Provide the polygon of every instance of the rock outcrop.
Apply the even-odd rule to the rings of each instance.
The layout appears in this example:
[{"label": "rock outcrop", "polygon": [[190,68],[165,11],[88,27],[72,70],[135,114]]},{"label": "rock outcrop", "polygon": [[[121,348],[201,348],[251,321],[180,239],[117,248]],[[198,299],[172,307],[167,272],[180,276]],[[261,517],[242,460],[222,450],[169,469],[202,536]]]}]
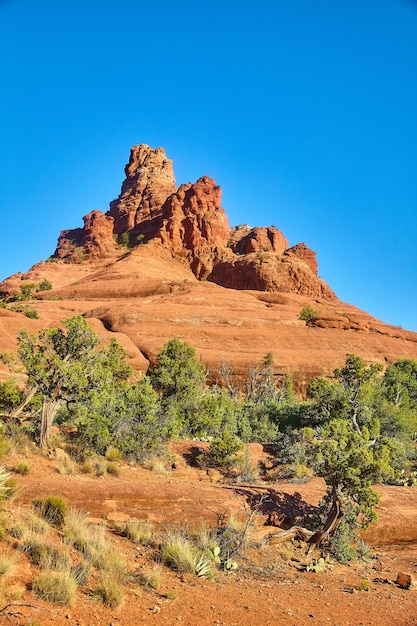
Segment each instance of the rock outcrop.
[{"label": "rock outcrop", "polygon": [[162,207],[168,196],[176,192],[177,186],[175,180],[172,163],[167,157],[164,148],[153,149],[144,144],[135,146],[131,149],[129,162],[125,168],[126,178],[123,183],[119,197],[110,203],[110,208],[108,215],[114,219],[114,233],[119,234],[132,231],[135,236],[142,234],[148,239],[154,236],[161,227],[162,219]]},{"label": "rock outcrop", "polygon": [[66,231],[62,231],[58,240],[58,245],[55,254],[56,258],[66,258],[76,263],[83,261],[85,257],[91,260],[100,259],[117,255],[118,247],[113,236],[114,222],[112,218],[104,214],[98,210],[94,210],[87,215],[83,217],[84,226],[83,230],[82,228]]},{"label": "rock outcrop", "polygon": [[247,224],[230,229],[225,211],[221,206],[221,190],[211,178],[203,176],[194,183],[183,184],[177,189],[171,161],[162,148],[153,149],[143,144],[132,147],[129,162],[124,169],[126,175],[119,197],[110,203],[110,209],[105,215],[96,210],[84,217],[84,228],[61,232],[54,257],[73,261],[107,259],[131,250],[138,245],[157,239],[177,259],[189,267],[198,279],[206,279],[228,288],[286,292],[293,292],[313,297],[335,299],[334,292],[317,276],[318,266],[315,253],[302,243],[290,248],[286,237],[275,226],[250,228]]},{"label": "rock outcrop", "polygon": [[207,278],[216,262],[224,256],[230,234],[230,229],[227,217],[221,205],[221,190],[209,176],[203,176],[194,184],[181,185],[176,193],[169,197],[162,208],[163,214],[163,224],[157,236],[168,249],[178,258],[186,260],[197,278]]}]

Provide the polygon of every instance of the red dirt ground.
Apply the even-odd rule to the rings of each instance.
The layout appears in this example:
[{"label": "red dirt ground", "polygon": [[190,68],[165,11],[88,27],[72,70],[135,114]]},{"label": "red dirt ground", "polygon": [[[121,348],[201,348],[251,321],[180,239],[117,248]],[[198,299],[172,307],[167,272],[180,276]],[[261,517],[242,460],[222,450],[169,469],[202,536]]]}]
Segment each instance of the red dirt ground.
[{"label": "red dirt ground", "polygon": [[[245,505],[261,494],[268,493],[271,501],[256,519],[255,546],[238,558],[239,568],[234,572],[220,572],[214,582],[188,575],[180,575],[164,567],[159,591],[147,591],[133,585],[128,585],[124,605],[117,610],[109,609],[79,591],[75,605],[69,607],[48,606],[31,595],[30,586],[33,566],[21,555],[20,567],[8,584],[10,588],[25,586],[23,596],[17,602],[33,605],[15,609],[43,626],[51,624],[81,626],[164,624],[238,626],[271,625],[301,626],[313,624],[380,626],[408,626],[417,623],[417,591],[400,589],[395,583],[398,571],[408,572],[417,578],[417,487],[380,487],[379,524],[365,534],[366,541],[373,544],[373,559],[346,566],[334,564],[321,573],[305,572],[305,545],[266,543],[264,537],[279,530],[265,524],[275,518],[289,522],[310,505],[316,505],[324,490],[324,484],[318,479],[301,485],[261,483],[236,487],[218,481],[220,475],[188,466],[186,458],[195,442],[172,445],[174,468],[162,473],[122,463],[120,476],[93,477],[80,474],[66,476],[57,472],[60,466],[58,460],[31,453],[28,461],[32,470],[27,477],[17,477],[21,491],[8,507],[8,516],[14,517],[36,497],[47,495],[62,495],[73,505],[83,510],[92,522],[107,522],[121,513],[133,517],[152,520],[161,526],[180,523],[196,526],[202,521],[215,523],[217,516],[231,512],[244,516]],[[131,570],[151,563],[156,553],[112,533],[112,542],[123,554]],[[252,445],[252,455],[259,460],[263,455],[261,446]],[[18,459],[6,456],[5,465],[11,469]],[[362,580],[368,581],[368,591],[356,591]],[[163,596],[174,591],[177,597],[171,600]],[[22,617],[9,623],[26,623]]]}]

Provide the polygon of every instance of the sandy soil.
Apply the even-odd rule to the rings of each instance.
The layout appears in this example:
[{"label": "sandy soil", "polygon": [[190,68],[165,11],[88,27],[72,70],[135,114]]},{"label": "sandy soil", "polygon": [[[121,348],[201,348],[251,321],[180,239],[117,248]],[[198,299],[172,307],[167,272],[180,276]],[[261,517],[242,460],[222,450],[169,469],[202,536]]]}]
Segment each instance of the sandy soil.
[{"label": "sandy soil", "polygon": [[[309,507],[316,505],[325,488],[320,479],[301,485],[263,483],[235,487],[221,482],[219,474],[195,468],[187,464],[191,444],[178,444],[172,448],[172,467],[165,474],[122,463],[120,476],[62,475],[58,470],[63,466],[57,460],[32,453],[29,459],[31,471],[27,477],[17,477],[21,491],[7,509],[11,519],[40,495],[64,495],[72,505],[83,510],[92,523],[104,522],[110,525],[120,515],[152,520],[158,525],[215,523],[219,516],[232,512],[243,517],[266,492],[270,498],[256,518],[256,527],[252,539],[253,547],[243,556],[239,556],[239,569],[234,572],[220,572],[214,581],[178,574],[163,566],[162,583],[157,591],[147,590],[131,584],[127,586],[124,605],[117,610],[106,608],[82,591],[78,593],[76,603],[70,607],[49,606],[33,597],[30,590],[33,568],[22,554],[15,576],[8,580],[9,589],[23,586],[23,597],[17,601],[31,606],[10,608],[41,624],[70,624],[81,626],[163,624],[242,626],[269,625],[303,626],[309,624],[399,626],[417,624],[417,591],[402,589],[395,583],[398,571],[409,572],[417,579],[417,488],[381,487],[380,521],[365,537],[373,546],[373,558],[368,562],[361,561],[347,566],[333,564],[321,573],[305,572],[305,545],[267,543],[264,538],[279,529],[266,523],[288,524]],[[155,566],[156,549],[138,546],[123,538],[111,533],[111,541],[124,556],[131,571],[139,567]],[[252,453],[260,459],[263,453],[260,446],[253,446]],[[23,617],[10,618],[10,623],[27,623]],[[361,581],[367,581],[368,590],[358,591]],[[17,460],[11,457],[6,459],[10,468]],[[8,622],[0,610],[0,621]]]}]

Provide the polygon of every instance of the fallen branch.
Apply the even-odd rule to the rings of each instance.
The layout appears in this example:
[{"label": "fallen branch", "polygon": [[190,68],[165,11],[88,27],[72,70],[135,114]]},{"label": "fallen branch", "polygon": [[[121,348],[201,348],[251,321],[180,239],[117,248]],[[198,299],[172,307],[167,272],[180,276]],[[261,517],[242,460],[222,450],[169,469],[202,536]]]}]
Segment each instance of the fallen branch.
[{"label": "fallen branch", "polygon": [[268,536],[268,543],[273,539],[275,544],[276,543],[297,537],[305,541],[307,541],[314,535],[314,531],[311,531],[303,527],[297,526],[293,526],[287,530],[279,532],[281,533],[273,534]]}]

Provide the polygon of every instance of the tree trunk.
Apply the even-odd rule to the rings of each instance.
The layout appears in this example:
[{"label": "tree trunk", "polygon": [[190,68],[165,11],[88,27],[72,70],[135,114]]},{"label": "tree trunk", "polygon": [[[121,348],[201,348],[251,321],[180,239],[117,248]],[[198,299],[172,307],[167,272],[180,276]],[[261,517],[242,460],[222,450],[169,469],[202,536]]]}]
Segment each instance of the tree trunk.
[{"label": "tree trunk", "polygon": [[41,420],[40,443],[40,447],[44,450],[48,450],[50,446],[49,435],[50,437],[50,430],[52,426],[57,412],[60,407],[63,403],[62,399],[55,400],[43,395],[42,410]]},{"label": "tree trunk", "polygon": [[332,497],[333,498],[331,507],[323,528],[312,535],[308,541],[310,545],[308,552],[309,555],[315,547],[319,547],[321,543],[334,533],[339,525],[343,516],[341,509],[340,497],[336,491],[334,491]]}]

